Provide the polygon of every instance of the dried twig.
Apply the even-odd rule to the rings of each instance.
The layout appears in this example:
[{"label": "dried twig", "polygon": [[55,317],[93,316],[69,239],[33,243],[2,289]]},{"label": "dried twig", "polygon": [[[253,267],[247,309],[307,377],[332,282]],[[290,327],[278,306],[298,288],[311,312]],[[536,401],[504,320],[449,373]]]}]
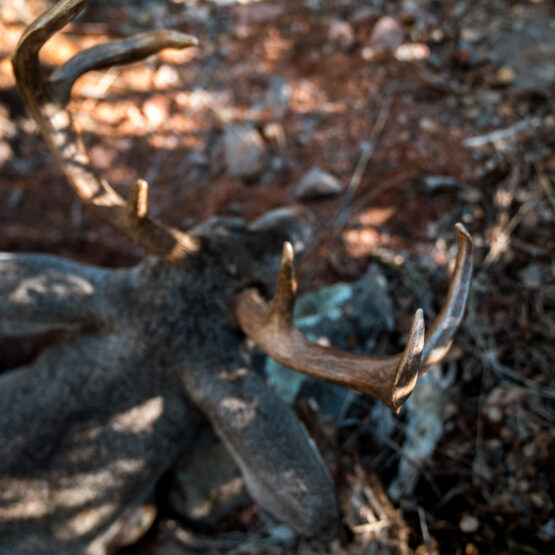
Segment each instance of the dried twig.
[{"label": "dried twig", "polygon": [[346,190],[343,202],[336,214],[335,221],[333,228],[334,232],[339,232],[345,224],[356,192],[362,180],[364,174],[387,121],[392,103],[392,97],[388,96],[382,105],[375,124],[372,130],[369,140],[363,143],[359,160]]}]

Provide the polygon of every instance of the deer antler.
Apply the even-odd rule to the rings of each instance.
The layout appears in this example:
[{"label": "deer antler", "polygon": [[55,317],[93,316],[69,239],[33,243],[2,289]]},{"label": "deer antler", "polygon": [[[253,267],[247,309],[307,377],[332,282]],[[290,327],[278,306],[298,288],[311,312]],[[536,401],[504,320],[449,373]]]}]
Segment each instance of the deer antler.
[{"label": "deer antler", "polygon": [[424,326],[422,309],[418,309],[414,317],[408,341],[403,353],[387,357],[372,357],[356,355],[320,345],[309,340],[293,326],[293,313],[296,285],[293,270],[293,249],[290,243],[285,242],[275,295],[271,302],[266,302],[254,288],[244,291],[237,297],[236,316],[243,331],[267,354],[286,366],[314,377],[356,389],[376,397],[397,413],[413,390],[422,366],[435,363],[442,359],[449,349],[455,332],[463,316],[469,292],[472,270],[472,242],[470,236],[462,224],[456,224],[459,241],[456,265],[444,307],[424,341]]},{"label": "deer antler", "polygon": [[[147,183],[142,181],[134,187],[128,205],[110,185],[95,174],[83,142],[75,130],[71,115],[66,107],[73,84],[78,77],[90,70],[104,68],[117,63],[127,63],[140,60],[165,48],[184,48],[196,45],[198,40],[188,35],[167,30],[159,30],[134,36],[128,39],[113,41],[81,51],[58,69],[50,79],[45,79],[39,63],[39,52],[44,43],[82,10],[89,0],[62,0],[41,16],[25,30],[16,48],[12,61],[18,87],[32,114],[38,123],[43,136],[57,163],[84,204],[102,220],[149,252],[173,261],[198,248],[196,241],[186,233],[166,226],[146,214]],[[139,189],[141,201],[141,214],[135,212]]]}]

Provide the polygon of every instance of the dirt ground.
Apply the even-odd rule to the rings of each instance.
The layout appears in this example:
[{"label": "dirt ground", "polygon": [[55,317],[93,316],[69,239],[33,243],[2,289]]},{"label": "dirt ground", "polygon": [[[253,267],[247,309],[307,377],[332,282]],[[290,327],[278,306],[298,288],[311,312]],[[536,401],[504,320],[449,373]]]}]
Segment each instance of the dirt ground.
[{"label": "dirt ground", "polygon": [[[75,86],[71,106],[97,169],[125,196],[135,179],[143,177],[151,183],[150,203],[157,218],[185,229],[213,215],[239,216],[249,221],[275,207],[300,202],[316,214],[316,236],[297,263],[301,291],[359,278],[371,260],[380,262],[395,304],[398,330],[404,330],[415,306],[423,305],[427,318],[433,318],[444,293],[455,242],[454,222],[463,221],[475,241],[475,276],[467,314],[447,362],[435,371],[449,384],[437,402],[447,406],[437,444],[428,455],[412,462],[403,447],[410,430],[409,416],[401,414],[388,443],[379,445],[368,425],[370,409],[355,408],[344,426],[304,413],[327,439],[323,448],[335,453],[337,484],[344,520],[341,538],[330,545],[278,536],[253,505],[230,517],[209,538],[162,513],[150,535],[132,550],[136,553],[220,552],[317,553],[548,553],[555,537],[554,487],[555,245],[554,225],[555,197],[555,8],[549,1],[418,1],[284,0],[280,2],[155,0],[101,2],[92,0],[83,14],[43,48],[43,63],[54,68],[84,47],[159,26],[197,35],[201,46],[181,52],[168,50],[139,64],[86,74]],[[141,252],[85,211],[69,190],[16,91],[8,59],[24,27],[53,2],[45,0],[3,0],[0,13],[0,251],[50,253],[104,266],[128,266],[140,259]],[[256,131],[263,152],[259,167],[231,171],[226,156],[225,132],[244,129]],[[303,176],[314,166],[334,175],[344,187],[342,194],[299,200],[296,195]],[[14,341],[0,340],[0,370],[29,361],[52,337],[40,337]],[[404,457],[419,470],[413,490],[394,501],[386,496]],[[401,334],[396,332],[383,343],[394,348]]]}]

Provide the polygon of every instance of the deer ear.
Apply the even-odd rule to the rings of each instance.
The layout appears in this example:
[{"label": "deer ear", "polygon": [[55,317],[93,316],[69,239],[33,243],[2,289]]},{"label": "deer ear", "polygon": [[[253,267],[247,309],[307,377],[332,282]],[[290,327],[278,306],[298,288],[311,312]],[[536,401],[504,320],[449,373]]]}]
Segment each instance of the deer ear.
[{"label": "deer ear", "polygon": [[284,242],[290,242],[294,247],[295,252],[301,252],[305,247],[309,239],[312,234],[315,222],[314,215],[307,209],[300,205],[293,205],[280,208],[267,212],[249,225],[249,230],[258,233],[267,233],[275,235],[280,249]]}]

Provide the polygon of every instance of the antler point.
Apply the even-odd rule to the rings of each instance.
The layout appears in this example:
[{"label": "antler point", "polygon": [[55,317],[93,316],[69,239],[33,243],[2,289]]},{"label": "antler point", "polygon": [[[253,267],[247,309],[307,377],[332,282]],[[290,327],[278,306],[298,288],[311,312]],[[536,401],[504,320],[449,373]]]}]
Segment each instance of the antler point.
[{"label": "antler point", "polygon": [[466,239],[471,242],[472,240],[471,236],[467,229],[466,228],[463,223],[459,222],[457,222],[454,226],[460,236],[464,237]]}]

